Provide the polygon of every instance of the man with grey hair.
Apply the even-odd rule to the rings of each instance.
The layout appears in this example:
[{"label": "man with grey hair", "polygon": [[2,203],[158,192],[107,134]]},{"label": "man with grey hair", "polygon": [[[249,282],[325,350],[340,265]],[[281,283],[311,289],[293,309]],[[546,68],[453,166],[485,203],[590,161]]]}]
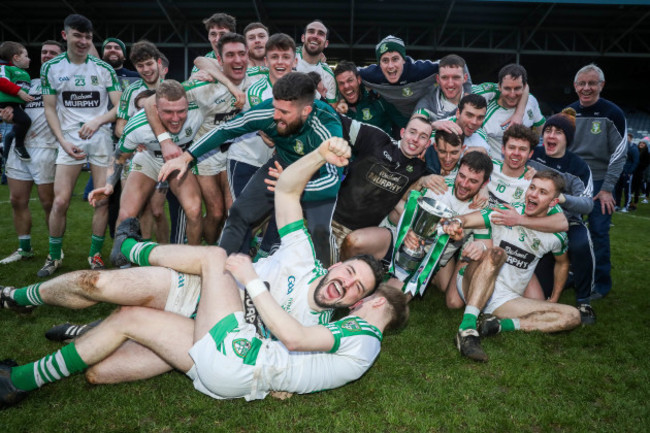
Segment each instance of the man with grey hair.
[{"label": "man with grey hair", "polygon": [[596,256],[596,268],[594,288],[591,299],[599,299],[607,295],[612,288],[610,254],[609,231],[614,205],[612,192],[620,175],[626,160],[627,144],[626,132],[627,128],[624,112],[614,103],[599,96],[605,85],[604,72],[594,64],[590,64],[577,71],[574,81],[574,87],[579,99],[569,106],[576,110],[576,125],[575,138],[570,150],[582,158],[589,166],[593,174],[594,207],[589,216],[589,228],[593,242]]}]

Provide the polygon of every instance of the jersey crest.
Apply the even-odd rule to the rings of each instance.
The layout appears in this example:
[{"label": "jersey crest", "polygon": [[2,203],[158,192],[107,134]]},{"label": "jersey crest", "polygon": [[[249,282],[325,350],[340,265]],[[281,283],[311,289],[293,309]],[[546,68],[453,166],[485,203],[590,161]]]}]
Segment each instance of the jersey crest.
[{"label": "jersey crest", "polygon": [[369,108],[365,108],[363,109],[362,110],[362,120],[367,121],[373,118],[372,113],[371,115],[370,110]]},{"label": "jersey crest", "polygon": [[91,84],[97,86],[99,85],[99,81],[98,76],[94,75],[91,75]]},{"label": "jersey crest", "polygon": [[346,330],[353,331],[357,331],[361,330],[361,326],[360,328],[358,321],[353,318],[349,318],[351,319],[344,320],[340,325],[341,328]]},{"label": "jersey crest", "polygon": [[513,198],[516,199],[521,199],[522,196],[524,191],[521,187],[517,187],[513,195]]},{"label": "jersey crest", "polygon": [[251,348],[251,344],[249,340],[243,339],[235,339],[232,343],[232,347],[234,352],[237,356],[241,358],[245,358]]},{"label": "jersey crest", "polygon": [[402,89],[402,95],[405,97],[409,97],[413,95],[413,92],[410,87],[406,87]]},{"label": "jersey crest", "polygon": [[592,121],[592,126],[590,132],[593,134],[600,134],[602,130],[601,127],[601,122],[596,120]]},{"label": "jersey crest", "polygon": [[293,148],[296,153],[300,155],[304,155],[304,148],[305,148],[304,144],[301,140],[297,139],[296,138],[296,142]]},{"label": "jersey crest", "polygon": [[185,130],[186,137],[188,137],[192,136],[192,131],[193,133],[192,127],[187,127]]}]

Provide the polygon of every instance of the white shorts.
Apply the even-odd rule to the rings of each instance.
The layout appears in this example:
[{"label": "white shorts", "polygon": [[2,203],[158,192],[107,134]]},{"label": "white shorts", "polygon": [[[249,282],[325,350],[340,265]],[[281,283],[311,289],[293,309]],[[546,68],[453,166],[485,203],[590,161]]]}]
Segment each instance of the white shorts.
[{"label": "white shorts", "polygon": [[9,152],[6,168],[6,176],[12,179],[23,181],[32,181],[37,185],[53,183],[55,174],[55,162],[57,154],[57,148],[27,147],[31,160],[30,162],[24,162],[17,157],[14,152]]},{"label": "white shorts", "polygon": [[[481,311],[486,314],[491,314],[502,305],[511,300],[522,296],[507,289],[499,288],[500,286],[496,285],[492,295],[488,300],[485,307]],[[457,291],[460,297],[466,305],[466,300],[464,296],[462,288],[463,274],[464,267],[457,275],[456,278]]]},{"label": "white shorts", "polygon": [[151,151],[142,151],[136,153],[132,159],[131,164],[130,172],[139,172],[157,182],[159,173],[164,163],[163,157],[155,157]]},{"label": "white shorts", "polygon": [[216,151],[216,153],[200,161],[196,166],[197,170],[197,174],[200,176],[209,176],[216,175],[226,170],[227,166],[227,152]]},{"label": "white shorts", "polygon": [[255,363],[262,341],[257,338],[255,326],[245,322],[243,312],[239,311],[224,318],[217,324],[188,351],[194,362],[193,367],[185,374],[193,380],[195,389],[216,399],[243,398],[249,400],[261,397],[253,397],[253,387],[255,379]]},{"label": "white shorts", "polygon": [[198,303],[201,287],[201,277],[197,275],[180,273],[170,269],[171,274],[170,287],[164,310],[170,312],[176,313],[185,317],[190,317],[195,313]]},{"label": "white shorts", "polygon": [[86,158],[79,160],[73,158],[69,155],[60,147],[57,155],[56,164],[63,165],[81,165],[88,162],[93,165],[101,167],[109,167],[113,150],[113,142],[110,129],[102,127],[96,131],[90,139],[85,140],[80,138],[78,134],[78,130],[64,132],[63,135],[65,140],[72,143],[81,149],[86,154]]}]

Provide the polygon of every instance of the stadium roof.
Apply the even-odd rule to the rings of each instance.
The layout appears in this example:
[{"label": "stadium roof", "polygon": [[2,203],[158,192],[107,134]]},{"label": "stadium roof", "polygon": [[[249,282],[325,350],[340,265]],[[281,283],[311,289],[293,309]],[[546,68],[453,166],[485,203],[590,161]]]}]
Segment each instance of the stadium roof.
[{"label": "stadium roof", "polygon": [[578,0],[554,2],[463,0],[428,1],[354,0],[296,1],[257,0],[243,1],[176,1],[172,0],[134,1],[33,0],[1,1],[0,40],[17,40],[34,47],[44,40],[59,37],[63,19],[70,13],[80,13],[93,20],[99,41],[108,36],[118,37],[129,44],[145,37],[163,47],[206,48],[205,32],[201,20],[216,12],[227,12],[237,18],[239,32],[249,22],[262,21],[274,32],[281,31],[299,38],[306,23],[315,18],[321,19],[331,30],[328,55],[339,53],[344,55],[361,50],[371,56],[375,45],[385,35],[391,34],[404,38],[408,50],[432,53],[439,51],[526,54],[570,55],[650,58],[650,6],[648,1],[590,1]]}]

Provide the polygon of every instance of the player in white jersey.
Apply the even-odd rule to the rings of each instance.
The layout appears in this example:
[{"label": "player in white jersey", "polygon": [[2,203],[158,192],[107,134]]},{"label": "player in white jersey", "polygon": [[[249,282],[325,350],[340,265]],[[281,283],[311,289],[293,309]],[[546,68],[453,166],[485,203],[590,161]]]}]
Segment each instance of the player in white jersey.
[{"label": "player in white jersey", "polygon": [[[155,135],[144,110],[131,117],[126,126],[115,153],[116,158],[110,178],[105,187],[94,189],[89,196],[89,201],[93,206],[113,193],[113,186],[118,182],[122,164],[141,146],[145,146],[145,150],[134,155],[131,164],[131,169],[121,197],[118,223],[128,218],[137,216],[149,199],[154,190],[160,169],[164,163],[161,138]],[[165,129],[165,133],[181,150],[189,146],[203,122],[204,114],[200,108],[194,104],[189,104],[183,86],[174,80],[168,80],[159,84],[155,97],[155,105],[156,115]],[[168,184],[179,200],[187,216],[188,222],[187,234],[188,242],[193,245],[200,243],[201,237],[201,207],[199,186],[194,175],[189,175],[182,183],[176,179]],[[116,244],[114,243],[110,260],[114,260]]]},{"label": "player in white jersey", "polygon": [[297,62],[296,71],[306,73],[314,71],[319,74],[327,91],[326,98],[328,103],[333,104],[337,102],[336,95],[337,91],[337,87],[333,71],[327,64],[321,61],[323,52],[329,43],[328,39],[329,31],[320,20],[314,20],[306,26],[301,38],[303,44],[300,50],[296,54]]},{"label": "player in white jersey", "polygon": [[[74,186],[84,164],[89,162],[95,186],[103,186],[106,181],[106,174],[113,148],[110,124],[115,121],[121,90],[118,80],[111,66],[88,53],[92,45],[92,22],[80,15],[70,15],[65,20],[62,34],[67,43],[67,52],[48,61],[41,68],[42,91],[46,119],[60,146],[57,158],[54,186],[55,197],[49,220],[49,256],[37,275],[43,277],[51,275],[62,263],[62,242],[66,224],[66,216]],[[91,269],[104,268],[101,255],[108,218],[108,207],[106,202],[95,208],[92,221],[92,240],[88,259]],[[109,101],[114,105],[112,109],[108,111]]]},{"label": "player in white jersey", "polygon": [[[252,83],[245,72],[248,59],[244,36],[233,33],[227,33],[222,36],[217,44],[218,62],[204,58],[198,58],[195,63],[217,80],[210,82],[190,80],[185,85],[189,102],[198,105],[205,116],[204,122],[196,136],[197,139],[235,117],[241,110],[242,105],[236,95],[243,94]],[[201,160],[197,168],[197,177],[206,211],[203,221],[203,236],[208,244],[215,244],[223,218],[232,203],[230,196],[226,172],[227,162],[227,148],[212,152]],[[164,133],[164,128],[158,122],[154,113],[148,109],[148,116],[153,130],[157,135]],[[174,146],[168,139],[162,141],[161,145]],[[163,153],[166,161],[170,158]]]},{"label": "player in white jersey", "polygon": [[510,64],[503,67],[498,73],[498,85],[496,89],[489,83],[473,87],[473,93],[478,93],[485,97],[488,101],[487,113],[483,124],[483,128],[487,134],[490,147],[490,157],[501,160],[502,137],[504,132],[511,124],[507,122],[515,113],[516,109],[525,103],[525,107],[521,124],[532,129],[540,128],[544,124],[545,119],[534,96],[529,94],[526,99],[527,89],[527,73],[523,66],[515,64]]},{"label": "player in white jersey", "polygon": [[[40,77],[31,81],[29,94],[34,97],[33,101],[26,104],[24,110],[31,120],[31,124],[26,136],[25,145],[31,156],[31,162],[22,162],[13,152],[9,153],[6,165],[6,174],[10,193],[14,227],[18,235],[19,248],[0,262],[0,264],[6,264],[30,258],[34,256],[31,243],[31,227],[32,219],[29,207],[29,203],[32,186],[36,184],[39,199],[48,222],[54,196],[53,186],[55,171],[56,150],[58,146],[45,118],[42,98]],[[55,41],[44,41],[41,50],[41,65],[64,52],[61,44]],[[9,111],[3,120],[9,121]]]},{"label": "player in white jersey", "polygon": [[131,49],[130,60],[142,78],[134,82],[124,90],[120,100],[120,104],[117,113],[117,119],[115,129],[115,134],[119,139],[127,122],[138,110],[135,104],[135,99],[137,95],[146,90],[156,90],[157,86],[163,80],[160,74],[161,62],[160,53],[157,48],[153,43],[146,41],[139,41],[134,44]]},{"label": "player in white jersey", "polygon": [[491,207],[506,204],[515,205],[524,201],[524,194],[528,187],[533,174],[526,165],[533,153],[539,139],[536,133],[526,126],[516,123],[505,131],[502,139],[503,143],[500,152],[504,155],[503,160],[493,159],[494,169],[488,187]]},{"label": "player in white jersey", "polygon": [[[563,231],[546,233],[516,225],[502,225],[496,222],[500,214],[492,209],[460,216],[445,228],[448,234],[458,237],[462,232],[462,228],[490,227],[494,246],[486,250],[459,273],[457,281],[457,295],[466,306],[464,316],[456,337],[456,344],[461,354],[477,361],[485,362],[488,358],[480,344],[480,338],[504,331],[516,330],[554,332],[573,329],[580,324],[580,313],[575,307],[557,304],[568,275],[569,263],[566,251],[566,235]],[[517,212],[530,220],[542,218],[558,210],[559,196],[564,186],[562,175],[552,171],[543,171],[536,174],[526,192],[525,203],[516,206]],[[548,252],[553,252],[556,258],[553,293],[548,301],[524,298],[523,294],[539,259]],[[481,311],[488,315],[477,325],[477,318]]]},{"label": "player in white jersey", "polygon": [[[196,340],[208,341],[225,326],[229,337],[246,337],[251,332],[249,341],[237,338],[233,347],[244,357],[252,346],[248,360],[254,361],[261,340],[255,336],[255,328],[245,324],[239,290],[227,270],[238,276],[249,292],[268,327],[283,344],[269,340],[267,344],[276,347],[262,348],[259,353],[259,364],[255,368],[259,381],[258,389],[234,394],[226,390],[227,384],[217,392],[208,385],[211,391],[223,397],[243,397],[250,393],[252,398],[263,398],[269,385],[268,367],[281,367],[274,360],[294,360],[284,364],[294,366],[276,377],[285,376],[286,381],[270,383],[272,389],[294,392],[308,392],[342,385],[359,377],[372,363],[377,354],[378,345],[366,337],[378,339],[386,326],[403,324],[409,315],[403,295],[383,288],[379,294],[362,301],[363,297],[370,293],[381,278],[366,260],[357,259],[332,267],[327,276],[321,277],[312,268],[304,281],[309,286],[299,286],[291,275],[278,282],[289,296],[295,291],[307,290],[314,295],[305,302],[316,312],[335,307],[355,306],[355,318],[346,318],[327,328],[317,328],[317,334],[309,330],[295,318],[299,300],[291,302],[283,308],[273,300],[265,285],[247,259],[237,256],[227,260],[224,251],[215,247],[169,246],[156,247],[125,238],[133,227],[121,227],[122,251],[154,265],[171,265],[179,272],[200,275],[202,281],[201,298],[194,321],[169,312],[155,311],[162,309],[161,298],[154,302],[149,298],[152,308],[123,308],[94,329],[51,357],[65,373],[55,377],[60,378],[94,365],[87,373],[87,378],[94,383],[110,380],[133,380],[142,376],[104,377],[101,369],[108,365],[129,370],[139,369],[138,373],[147,378],[175,368],[203,378],[199,382],[207,384],[213,373],[202,363],[205,346],[200,344],[193,350],[199,364],[195,370],[188,352]],[[300,196],[306,184],[315,171],[326,162],[339,165],[346,163],[350,155],[349,148],[341,138],[325,141],[319,148],[287,168],[278,183],[276,190],[276,216],[286,235],[297,234],[292,242],[298,241],[303,223]],[[26,396],[25,391],[37,388],[52,380],[50,375],[44,380],[31,374],[33,366],[28,364],[24,369],[17,368],[14,382],[3,370],[0,404],[14,404]],[[139,337],[123,346],[127,339],[109,339],[118,323],[144,331],[149,328],[149,335],[164,336],[168,350],[158,351],[159,344],[149,345]],[[139,268],[97,274],[109,278],[123,274],[142,274],[147,271],[170,272],[161,268]],[[3,293],[3,304],[20,302],[26,289],[12,290],[11,296]],[[234,387],[245,390],[245,383],[237,383],[247,367],[240,365],[241,372],[228,373]],[[315,354],[293,355],[286,350],[330,351],[334,354],[325,357]],[[336,374],[324,379],[318,365],[335,367]],[[241,325],[242,334],[233,335],[236,330],[227,326],[234,318],[234,314]],[[45,297],[49,290],[36,287],[31,294]],[[319,314],[301,315],[311,323],[320,318]],[[312,377],[306,384],[301,378],[302,372]],[[140,297],[141,286],[135,285],[136,300]],[[305,265],[304,251],[296,251]],[[92,346],[111,348],[86,351]],[[90,300],[77,296],[87,306]],[[124,374],[119,368],[114,368],[113,373]],[[325,330],[327,341],[321,339]],[[140,313],[147,316],[137,320]],[[184,357],[183,366],[177,362]],[[393,306],[387,309],[386,301]]]},{"label": "player in white jersey", "polygon": [[[292,38],[283,33],[276,33],[269,38],[265,47],[265,61],[268,68],[268,75],[256,82],[248,88],[243,112],[258,105],[263,101],[273,97],[272,90],[273,85],[277,80],[291,72],[296,63],[295,52],[296,52],[295,43]],[[234,141],[228,150],[228,178],[232,196],[234,200],[244,188],[257,169],[266,163],[273,154],[273,148],[269,147],[257,133],[250,133]]]}]

